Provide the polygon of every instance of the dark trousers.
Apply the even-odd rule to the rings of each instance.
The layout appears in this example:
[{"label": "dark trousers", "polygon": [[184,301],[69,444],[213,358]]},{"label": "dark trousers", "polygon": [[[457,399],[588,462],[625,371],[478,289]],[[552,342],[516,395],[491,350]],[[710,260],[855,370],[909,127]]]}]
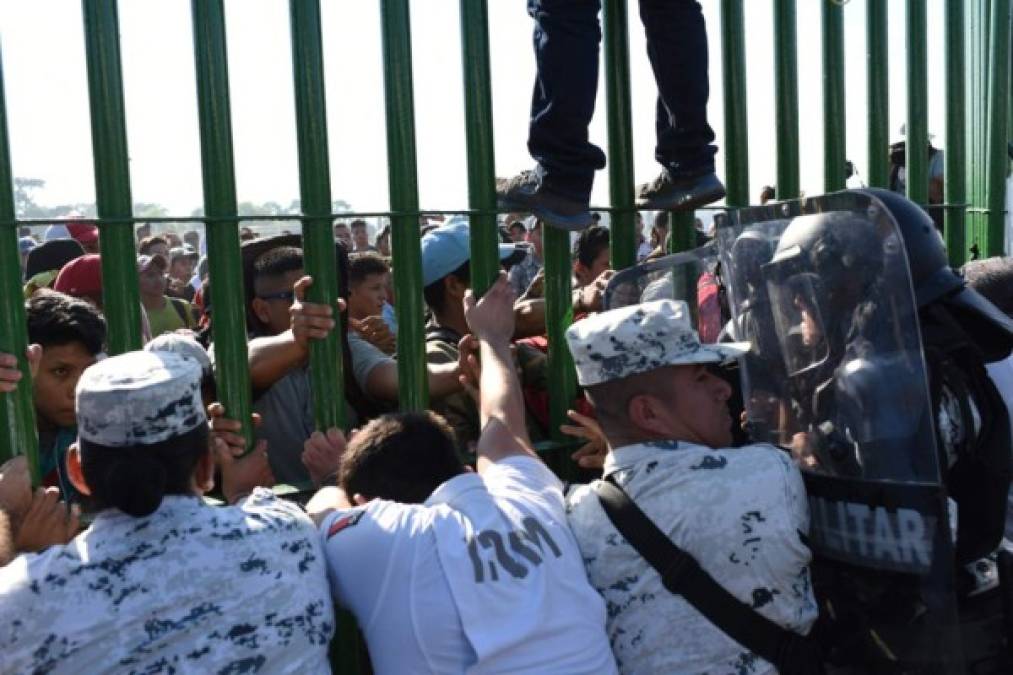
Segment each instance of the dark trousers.
[{"label": "dark trousers", "polygon": [[[585,202],[590,196],[595,171],[605,167],[605,153],[588,140],[588,127],[594,111],[597,88],[599,49],[601,31],[598,19],[600,0],[528,0],[528,12],[535,21],[534,42],[538,72],[533,92],[528,147],[546,190]],[[706,119],[706,106],[709,94],[707,37],[700,4],[691,0],[640,0],[640,14],[646,30],[647,48],[659,92],[656,111],[657,146],[654,157],[677,179],[714,171],[714,134]]]}]

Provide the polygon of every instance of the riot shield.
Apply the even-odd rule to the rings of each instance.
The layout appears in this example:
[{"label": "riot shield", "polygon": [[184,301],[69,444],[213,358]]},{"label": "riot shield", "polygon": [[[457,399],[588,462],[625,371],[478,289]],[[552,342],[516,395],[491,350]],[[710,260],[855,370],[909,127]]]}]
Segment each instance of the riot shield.
[{"label": "riot shield", "polygon": [[706,246],[646,261],[617,272],[610,280],[603,297],[603,308],[609,309],[656,300],[673,299],[686,301],[702,342],[715,342],[727,317],[721,310],[722,302],[720,297],[723,292],[719,283],[720,264],[717,246],[713,243]]},{"label": "riot shield", "polygon": [[743,362],[743,394],[751,437],[792,450],[803,470],[811,511],[809,542],[814,553],[814,577],[823,615],[834,619],[833,643],[839,656],[873,672],[964,672],[956,604],[951,514],[941,475],[917,313],[903,241],[891,214],[874,198],[865,194],[839,193],[822,197],[735,212],[716,235],[731,315],[731,339],[752,342],[751,352]]}]

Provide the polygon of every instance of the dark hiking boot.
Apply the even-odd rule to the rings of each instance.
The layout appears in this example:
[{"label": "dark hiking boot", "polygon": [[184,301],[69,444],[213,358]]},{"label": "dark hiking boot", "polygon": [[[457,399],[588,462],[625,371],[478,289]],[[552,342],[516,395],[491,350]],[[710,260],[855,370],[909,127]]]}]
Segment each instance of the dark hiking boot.
[{"label": "dark hiking boot", "polygon": [[640,185],[637,190],[637,207],[641,209],[673,211],[690,210],[707,205],[724,197],[726,193],[725,187],[713,171],[688,178],[673,178],[666,168],[653,182]]},{"label": "dark hiking boot", "polygon": [[527,170],[516,176],[508,179],[497,179],[496,190],[498,208],[503,210],[530,211],[538,218],[556,228],[572,231],[586,229],[592,221],[588,203],[575,200],[544,190],[536,173],[531,170]]}]

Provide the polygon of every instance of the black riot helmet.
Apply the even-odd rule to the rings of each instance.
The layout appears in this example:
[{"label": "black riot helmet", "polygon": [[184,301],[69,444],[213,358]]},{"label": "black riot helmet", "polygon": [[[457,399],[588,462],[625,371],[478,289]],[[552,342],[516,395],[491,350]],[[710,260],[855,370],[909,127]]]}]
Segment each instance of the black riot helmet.
[{"label": "black riot helmet", "polygon": [[987,362],[1004,359],[1013,349],[1013,320],[977,292],[967,286],[965,281],[949,264],[943,240],[928,214],[915,203],[896,193],[883,189],[869,188],[857,191],[872,196],[886,207],[896,222],[903,239],[917,305],[921,309],[933,303],[941,303],[951,310],[968,333],[975,336]]},{"label": "black riot helmet", "polygon": [[883,267],[883,249],[873,223],[852,212],[833,211],[796,217],[782,234],[771,261],[762,267],[767,284],[773,315],[778,326],[789,375],[821,365],[833,367],[843,351],[857,308],[876,296],[873,286],[881,279]]},{"label": "black riot helmet", "polygon": [[902,236],[916,300],[918,307],[922,307],[964,286],[964,280],[950,267],[943,239],[928,213],[916,204],[900,194],[880,188],[868,188],[856,192],[868,194],[883,204],[893,217]]}]

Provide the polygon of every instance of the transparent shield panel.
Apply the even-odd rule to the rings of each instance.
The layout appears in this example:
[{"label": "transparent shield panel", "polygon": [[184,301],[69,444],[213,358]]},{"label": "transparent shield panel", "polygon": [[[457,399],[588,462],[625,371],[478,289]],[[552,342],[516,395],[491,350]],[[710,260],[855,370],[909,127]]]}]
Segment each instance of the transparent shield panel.
[{"label": "transparent shield panel", "polygon": [[730,309],[732,338],[753,343],[741,366],[748,432],[754,441],[768,441],[792,452],[804,474],[810,509],[809,544],[814,553],[813,578],[825,612],[842,620],[852,632],[837,646],[859,665],[859,672],[873,672],[883,661],[895,665],[898,672],[962,672],[962,651],[954,588],[954,564],[949,512],[938,461],[918,318],[903,243],[893,218],[871,194],[845,192],[795,202],[736,211],[716,235]]},{"label": "transparent shield panel", "polygon": [[645,262],[618,272],[612,277],[605,292],[604,307],[610,309],[662,299],[681,300],[687,302],[696,329],[702,342],[709,343],[717,342],[729,317],[722,309],[723,288],[720,282],[720,263],[716,246],[710,245]]},{"label": "transparent shield panel", "polygon": [[796,212],[784,217],[771,209],[748,210],[717,234],[722,266],[732,272],[723,279],[729,296],[733,339],[751,341],[755,347],[744,362],[744,399],[753,437],[783,446],[801,448],[804,470],[872,480],[939,484],[939,474],[917,315],[902,241],[891,215],[869,198],[845,201],[841,195],[795,203]]}]

